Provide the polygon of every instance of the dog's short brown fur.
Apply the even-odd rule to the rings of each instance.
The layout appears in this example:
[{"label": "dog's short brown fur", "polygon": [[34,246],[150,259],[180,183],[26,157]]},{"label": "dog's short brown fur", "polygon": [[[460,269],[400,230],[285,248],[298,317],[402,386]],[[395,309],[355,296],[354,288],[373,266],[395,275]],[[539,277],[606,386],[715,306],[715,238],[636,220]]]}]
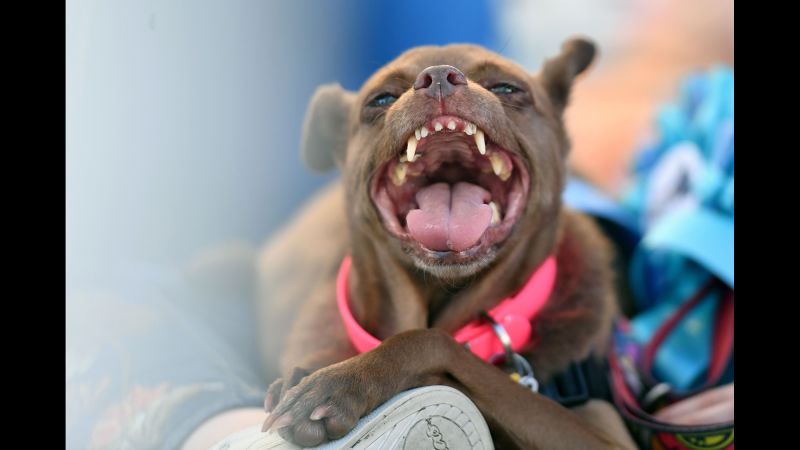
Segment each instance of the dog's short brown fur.
[{"label": "dog's short brown fur", "polygon": [[[346,92],[335,84],[320,88],[311,103],[305,126],[302,153],[309,166],[322,171],[337,165],[342,170],[342,179],[318,195],[288,227],[274,239],[260,257],[264,350],[269,362],[282,355],[277,372],[273,361],[267,365],[279,379],[269,388],[265,407],[272,412],[266,425],[277,426],[284,437],[306,447],[345,435],[359,418],[400,391],[428,384],[447,384],[462,390],[476,403],[489,424],[498,448],[608,448],[629,445],[627,440],[541,396],[533,394],[456,343],[449,334],[518,289],[549,254],[557,256],[558,274],[554,291],[546,307],[533,323],[538,341],[526,355],[543,383],[574,361],[604,353],[615,308],[611,282],[609,246],[591,220],[561,207],[569,145],[562,118],[573,80],[594,58],[594,46],[584,39],[573,39],[564,44],[561,55],[547,61],[540,72],[533,75],[505,59],[478,46],[421,47],[408,51],[373,75],[358,93]],[[524,210],[506,239],[473,260],[454,263],[432,261],[388,232],[370,195],[370,183],[380,164],[398,155],[398,146],[424,121],[442,113],[442,107],[479,125],[494,141],[519,155],[530,175],[530,187]],[[375,350],[357,356],[346,335],[335,301],[335,277],[344,255],[351,254],[350,301],[358,323],[385,342]],[[442,104],[415,91],[411,85],[424,68],[444,64],[459,68],[470,81]],[[487,89],[492,83],[510,82],[523,89],[522,94],[502,98]],[[380,92],[394,92],[398,101],[384,108],[369,106],[370,99]],[[313,422],[308,416],[315,410],[326,417]]]}]

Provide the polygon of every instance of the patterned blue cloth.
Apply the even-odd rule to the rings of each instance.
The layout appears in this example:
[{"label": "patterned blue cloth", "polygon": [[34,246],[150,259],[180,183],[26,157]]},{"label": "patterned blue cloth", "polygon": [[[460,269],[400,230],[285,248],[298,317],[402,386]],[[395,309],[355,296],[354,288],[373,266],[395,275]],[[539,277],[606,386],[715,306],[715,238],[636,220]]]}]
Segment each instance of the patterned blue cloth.
[{"label": "patterned blue cloth", "polygon": [[[608,198],[596,199],[597,193],[582,193],[592,188],[569,186],[566,195],[567,204],[615,224],[640,240],[634,246],[628,277],[637,311],[631,322],[630,338],[641,346],[649,342],[658,327],[712,276],[719,278],[732,289],[734,285],[734,187],[733,69],[720,67],[709,72],[690,75],[685,79],[676,102],[663,106],[657,114],[655,139],[637,154],[632,171],[631,185],[620,204]],[[708,365],[714,319],[719,293],[713,293],[688,315],[667,338],[654,359],[654,373],[658,379],[669,383],[679,392],[701,384]],[[732,365],[724,381],[732,380]]]},{"label": "patterned blue cloth", "polygon": [[[692,75],[684,82],[678,102],[663,107],[657,118],[658,139],[638,157],[634,171],[634,184],[624,201],[626,206],[637,215],[644,237],[633,257],[630,278],[635,297],[642,312],[631,321],[632,338],[641,343],[648,342],[659,325],[698,289],[712,275],[734,288],[734,168],[733,99],[734,77],[732,69],[719,68],[707,74]],[[687,390],[702,383],[709,360],[715,312],[720,293],[710,295],[678,325],[663,344],[654,361],[654,374],[660,379],[669,383],[679,390]]]}]

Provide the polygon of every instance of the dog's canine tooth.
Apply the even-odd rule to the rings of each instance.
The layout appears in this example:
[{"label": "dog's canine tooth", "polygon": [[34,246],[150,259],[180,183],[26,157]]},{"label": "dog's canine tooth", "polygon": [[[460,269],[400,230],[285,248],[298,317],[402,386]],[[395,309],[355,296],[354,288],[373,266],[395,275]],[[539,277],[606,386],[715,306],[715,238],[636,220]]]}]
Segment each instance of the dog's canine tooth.
[{"label": "dog's canine tooth", "polygon": [[495,175],[499,176],[502,171],[503,162],[500,156],[495,153],[488,154],[488,160],[489,158],[492,168]]},{"label": "dog's canine tooth", "polygon": [[409,161],[415,161],[415,153],[417,146],[418,142],[416,136],[410,136],[407,143],[406,156]]},{"label": "dog's canine tooth", "polygon": [[513,168],[510,166],[504,165],[504,166],[506,170],[502,173],[501,172],[500,178],[502,181],[506,181],[510,178]]},{"label": "dog's canine tooth", "polygon": [[418,127],[416,130],[415,128],[415,136],[417,140],[420,140],[421,138],[421,131]]},{"label": "dog's canine tooth", "polygon": [[456,123],[452,120],[450,120],[447,125],[448,129],[453,130],[455,130],[456,126]]},{"label": "dog's canine tooth", "polygon": [[404,184],[406,179],[407,170],[407,166],[404,162],[396,165],[392,174],[391,179],[392,183],[396,185],[396,186],[400,186]]},{"label": "dog's canine tooth", "polygon": [[507,165],[502,157],[497,153],[491,153],[488,157],[490,161],[494,174],[499,177],[503,181],[507,181],[511,174],[511,168]]},{"label": "dog's canine tooth", "polygon": [[484,136],[484,132],[482,130],[478,129],[477,129],[474,136],[475,141],[479,151],[481,155],[485,155],[486,153],[486,148]]},{"label": "dog's canine tooth", "polygon": [[420,134],[421,138],[424,138],[428,136],[429,132],[429,130],[425,127],[423,126],[420,131]]},{"label": "dog's canine tooth", "polygon": [[499,223],[501,219],[500,213],[498,205],[494,202],[493,201],[489,203],[489,205],[492,209],[492,213],[491,224],[495,225]]},{"label": "dog's canine tooth", "polygon": [[434,130],[437,132],[442,130],[443,129],[443,125],[439,122],[438,122],[434,124]]}]

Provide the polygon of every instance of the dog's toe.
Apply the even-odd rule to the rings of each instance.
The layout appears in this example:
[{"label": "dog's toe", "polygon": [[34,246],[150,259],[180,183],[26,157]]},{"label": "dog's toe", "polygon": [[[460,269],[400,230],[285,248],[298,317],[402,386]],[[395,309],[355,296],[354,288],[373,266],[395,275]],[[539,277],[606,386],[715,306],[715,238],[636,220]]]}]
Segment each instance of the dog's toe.
[{"label": "dog's toe", "polygon": [[282,391],[283,385],[283,380],[284,379],[280,378],[273,382],[268,389],[265,400],[264,405],[266,412],[271,412],[277,405],[280,399],[280,395]]},{"label": "dog's toe", "polygon": [[327,432],[327,437],[331,440],[335,440],[344,436],[354,428],[358,421],[358,417],[352,414],[336,413],[331,416],[324,419],[325,423],[325,428]]},{"label": "dog's toe", "polygon": [[323,443],[327,440],[327,435],[324,423],[321,421],[302,420],[291,426],[279,429],[279,433],[283,439],[294,443],[302,447],[312,447],[317,446]]}]

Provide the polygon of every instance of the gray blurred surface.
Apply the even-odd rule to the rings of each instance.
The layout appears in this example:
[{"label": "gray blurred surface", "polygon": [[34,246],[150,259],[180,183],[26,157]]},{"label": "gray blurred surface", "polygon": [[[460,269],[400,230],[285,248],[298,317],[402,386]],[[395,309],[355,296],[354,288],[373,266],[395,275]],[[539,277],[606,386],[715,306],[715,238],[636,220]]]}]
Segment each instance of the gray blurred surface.
[{"label": "gray blurred surface", "polygon": [[[67,5],[66,27],[67,155],[67,286],[94,282],[103,270],[131,260],[171,263],[187,258],[202,247],[224,239],[239,239],[256,244],[287,217],[303,198],[325,182],[327,178],[305,171],[298,157],[299,127],[308,98],[318,84],[347,77],[337,59],[348,46],[348,35],[335,27],[344,12],[327,2],[205,1],[179,2],[71,0]],[[310,45],[312,37],[326,45]]]}]

